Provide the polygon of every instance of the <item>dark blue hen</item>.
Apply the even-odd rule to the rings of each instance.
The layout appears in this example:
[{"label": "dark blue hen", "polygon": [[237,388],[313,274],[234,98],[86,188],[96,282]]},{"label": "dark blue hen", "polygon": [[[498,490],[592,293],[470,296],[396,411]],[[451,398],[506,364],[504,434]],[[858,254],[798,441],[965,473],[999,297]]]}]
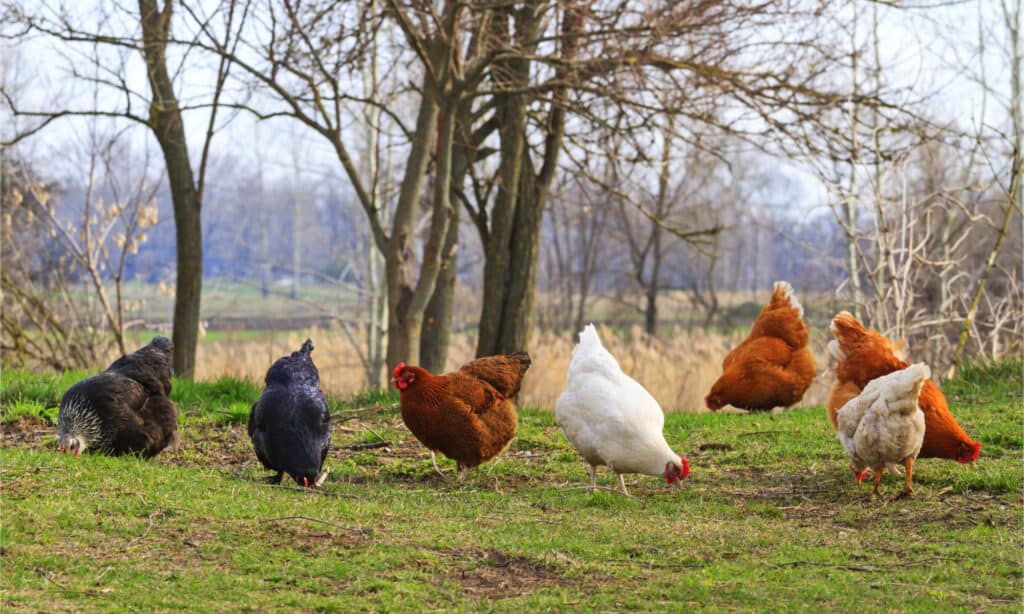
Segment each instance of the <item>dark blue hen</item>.
[{"label": "dark blue hen", "polygon": [[330,414],[323,394],[319,388],[319,373],[311,357],[313,343],[307,339],[300,350],[277,360],[269,369],[265,377],[266,388],[252,408],[248,423],[248,431],[258,459],[267,469],[278,472],[271,481],[278,483],[285,472],[300,485],[310,487],[318,485],[317,479],[328,451],[331,439]]}]

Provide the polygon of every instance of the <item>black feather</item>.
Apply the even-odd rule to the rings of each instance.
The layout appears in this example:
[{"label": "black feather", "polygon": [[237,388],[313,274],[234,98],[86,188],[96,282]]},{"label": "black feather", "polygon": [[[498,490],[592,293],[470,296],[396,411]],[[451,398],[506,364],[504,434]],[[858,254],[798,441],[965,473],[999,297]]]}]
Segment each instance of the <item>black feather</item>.
[{"label": "black feather", "polygon": [[114,454],[140,453],[146,457],[151,457],[177,442],[178,413],[174,403],[170,400],[173,345],[166,337],[156,337],[146,346],[113,362],[105,372],[85,379],[72,386],[62,398],[58,415],[58,435],[63,442],[65,437],[82,438],[88,448]]},{"label": "black feather", "polygon": [[308,339],[300,350],[278,360],[268,370],[265,380],[266,388],[252,408],[248,422],[248,430],[257,458],[268,469],[289,474],[300,485],[305,477],[312,483],[319,474],[331,442],[330,414],[324,396],[319,388],[319,374],[310,354],[313,348],[312,342]]}]

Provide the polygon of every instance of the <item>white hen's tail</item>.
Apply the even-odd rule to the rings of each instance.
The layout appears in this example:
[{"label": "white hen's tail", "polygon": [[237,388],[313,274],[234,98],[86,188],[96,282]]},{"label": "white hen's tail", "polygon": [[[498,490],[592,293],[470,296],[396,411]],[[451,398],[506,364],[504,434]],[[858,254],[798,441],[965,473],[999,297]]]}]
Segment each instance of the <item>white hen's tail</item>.
[{"label": "white hen's tail", "polygon": [[903,414],[911,414],[917,410],[920,392],[923,385],[930,375],[930,369],[925,363],[918,363],[899,371],[894,372],[885,378],[888,389],[881,392],[887,400],[886,406]]},{"label": "white hen's tail", "polygon": [[608,374],[620,373],[621,371],[616,359],[605,349],[593,324],[588,324],[580,334],[579,342],[574,350],[573,356],[569,368],[569,377],[582,373],[593,373],[597,372]]}]

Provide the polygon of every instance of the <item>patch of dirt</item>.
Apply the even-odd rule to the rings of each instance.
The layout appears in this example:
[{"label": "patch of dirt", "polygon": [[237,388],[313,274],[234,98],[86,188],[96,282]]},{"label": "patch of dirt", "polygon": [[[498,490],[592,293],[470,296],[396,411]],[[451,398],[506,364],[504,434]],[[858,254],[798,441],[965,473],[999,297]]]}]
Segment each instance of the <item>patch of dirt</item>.
[{"label": "patch of dirt", "polygon": [[540,588],[550,586],[569,586],[571,581],[543,563],[518,556],[511,556],[499,550],[493,549],[487,550],[475,548],[449,548],[445,554],[454,559],[457,568],[452,576],[471,596],[483,599],[494,600],[527,595]]},{"label": "patch of dirt", "polygon": [[179,445],[176,451],[165,451],[155,458],[161,464],[187,466],[205,466],[214,465],[222,467],[230,465],[239,465],[256,460],[248,434],[244,425],[233,424],[220,426],[203,424],[179,429]]},{"label": "patch of dirt", "polygon": [[56,435],[56,427],[43,418],[32,416],[23,416],[18,421],[2,425],[2,442],[4,446],[15,446],[28,448],[36,450],[46,447],[55,447]]}]

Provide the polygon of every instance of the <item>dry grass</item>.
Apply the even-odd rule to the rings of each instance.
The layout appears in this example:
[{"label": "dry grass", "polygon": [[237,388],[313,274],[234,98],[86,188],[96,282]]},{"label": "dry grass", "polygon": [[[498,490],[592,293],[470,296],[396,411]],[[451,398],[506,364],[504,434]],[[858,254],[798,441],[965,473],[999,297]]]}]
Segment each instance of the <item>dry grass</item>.
[{"label": "dry grass", "polygon": [[[650,339],[637,328],[624,335],[603,328],[600,335],[606,347],[616,356],[624,370],[646,386],[667,410],[700,410],[703,406],[703,397],[721,372],[721,361],[730,349],[744,338],[746,333],[721,334],[676,330],[668,337]],[[306,334],[293,333],[258,339],[229,339],[200,343],[197,357],[197,378],[211,379],[225,375],[261,381],[273,360],[298,348]],[[523,384],[523,403],[532,407],[552,408],[566,381],[566,373],[575,344],[568,335],[537,333],[529,349],[534,362]],[[308,333],[316,345],[315,357],[325,391],[335,395],[351,394],[367,388],[358,356],[341,330],[315,329]],[[447,369],[453,369],[473,358],[476,338],[468,333],[453,336]],[[827,395],[827,384],[819,378],[805,396],[801,406],[822,405]],[[821,372],[828,366],[823,339],[814,338],[811,345]]]}]

